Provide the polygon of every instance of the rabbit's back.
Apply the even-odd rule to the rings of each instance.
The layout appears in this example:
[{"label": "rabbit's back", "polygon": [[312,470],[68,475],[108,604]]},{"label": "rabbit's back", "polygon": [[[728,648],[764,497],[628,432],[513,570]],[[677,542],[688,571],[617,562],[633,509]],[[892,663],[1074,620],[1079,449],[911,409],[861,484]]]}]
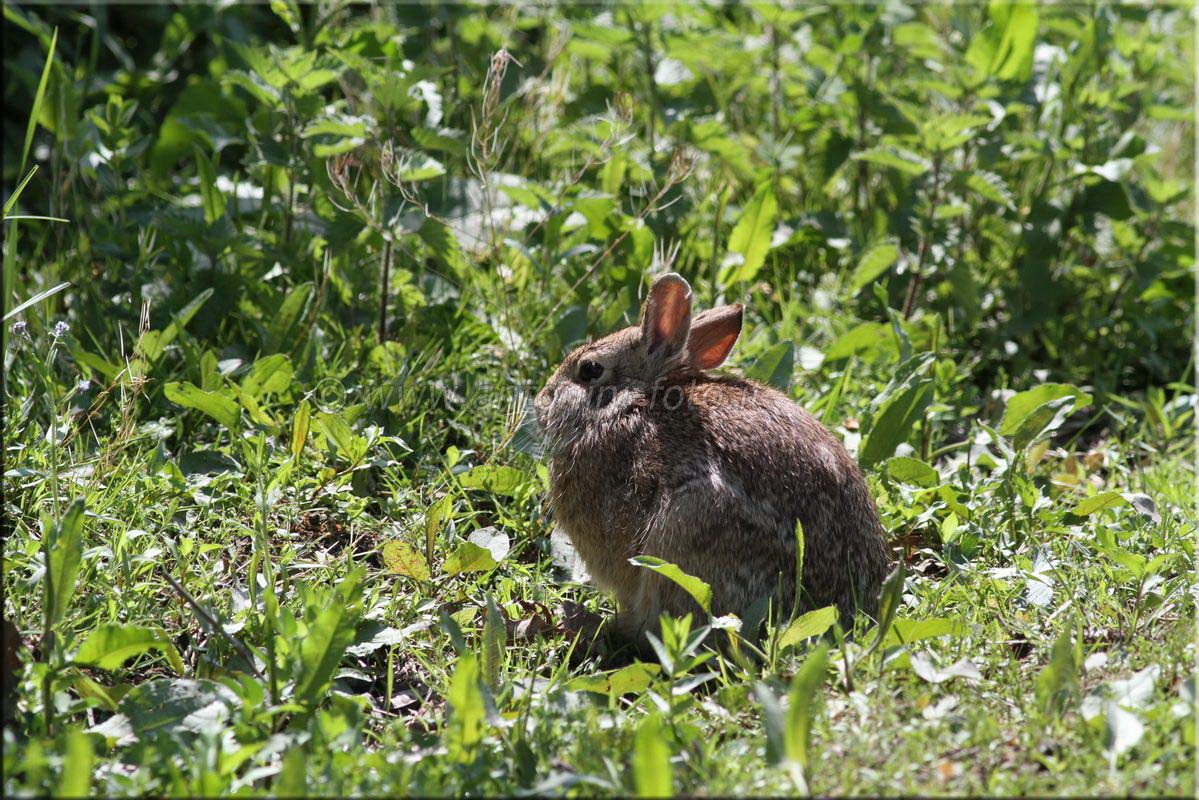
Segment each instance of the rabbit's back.
[{"label": "rabbit's back", "polygon": [[662,476],[658,506],[645,532],[647,551],[655,550],[713,584],[715,601],[735,612],[769,594],[789,610],[793,599],[796,521],[802,523],[805,539],[802,608],[835,604],[848,619],[856,606],[873,614],[875,597],[889,565],[882,527],[859,469],[842,445],[823,425],[779,391],[739,378],[692,376],[660,388],[651,409],[656,441],[654,472]]}]

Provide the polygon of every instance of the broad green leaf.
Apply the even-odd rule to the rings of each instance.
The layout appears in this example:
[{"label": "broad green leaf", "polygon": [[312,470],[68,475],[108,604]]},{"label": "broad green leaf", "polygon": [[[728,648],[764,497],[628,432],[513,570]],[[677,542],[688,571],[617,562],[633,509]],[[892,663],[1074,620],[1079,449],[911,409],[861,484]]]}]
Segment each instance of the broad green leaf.
[{"label": "broad green leaf", "polygon": [[425,522],[425,544],[427,557],[431,560],[436,538],[452,511],[453,500],[451,495],[447,494],[430,505],[426,513]]},{"label": "broad green leaf", "polygon": [[114,738],[113,733],[121,731],[151,742],[181,735],[209,734],[219,736],[226,728],[226,718],[242,707],[243,699],[227,686],[212,680],[156,679],[136,686],[120,701],[118,714],[90,731]]},{"label": "broad green leaf", "polygon": [[205,221],[209,225],[213,225],[224,215],[226,206],[224,197],[216,183],[216,172],[214,166],[198,145],[194,149],[194,155],[196,160],[202,209]]},{"label": "broad green leaf", "polygon": [[774,387],[785,392],[789,387],[794,366],[794,344],[790,341],[783,341],[776,344],[760,355],[745,371],[746,377]]},{"label": "broad green leaf", "polygon": [[1088,406],[1092,400],[1090,395],[1078,387],[1071,384],[1048,383],[1015,394],[1008,399],[998,429],[1001,435],[1012,436],[1028,416],[1039,407],[1052,400],[1069,396],[1075,398],[1075,409]]},{"label": "broad green leaf", "polygon": [[160,331],[148,330],[140,335],[137,346],[138,351],[147,359],[152,362],[157,361],[168,346],[174,341],[204,304],[208,301],[213,294],[213,289],[209,288],[201,292],[176,313],[169,324]]},{"label": "broad green leaf", "polygon": [[812,723],[815,719],[817,695],[826,677],[828,658],[828,643],[823,643],[809,653],[793,680],[789,694],[789,703],[784,734],[784,747],[786,758],[807,770]]},{"label": "broad green leaf", "polygon": [[1076,656],[1076,646],[1073,640],[1073,632],[1070,626],[1065,626],[1053,645],[1049,662],[1037,677],[1035,684],[1035,694],[1042,712],[1052,715],[1061,714],[1078,695],[1078,676],[1081,665]]},{"label": "broad green leaf", "polygon": [[336,115],[338,116],[325,117],[315,120],[307,125],[300,136],[306,138],[318,135],[325,134],[349,137],[364,137],[368,134],[370,121],[368,117],[362,116]]},{"label": "broad green leaf", "polygon": [[482,634],[482,668],[483,678],[493,691],[498,690],[507,638],[507,628],[504,615],[497,606],[493,597],[489,594],[486,601],[484,623]]},{"label": "broad green leaf", "polygon": [[264,345],[264,351],[268,353],[291,350],[297,344],[292,338],[297,324],[307,312],[314,293],[314,285],[310,281],[299,284],[291,289],[276,312],[272,315],[267,328],[267,334]]},{"label": "broad green leaf", "polygon": [[611,694],[617,696],[622,696],[626,694],[644,692],[661,672],[660,664],[652,663],[636,662],[612,672],[608,678],[608,687]]},{"label": "broad green leaf", "polygon": [[90,632],[73,659],[77,664],[94,666],[107,670],[116,670],[130,658],[155,649],[164,654],[177,674],[183,675],[184,666],[176,647],[162,628],[130,624],[118,624],[109,623],[99,625]]},{"label": "broad green leaf", "polygon": [[391,540],[383,544],[380,551],[385,568],[393,574],[412,578],[420,582],[428,582],[431,576],[428,564],[423,554],[406,542],[401,540]]},{"label": "broad green leaf", "polygon": [[909,643],[921,640],[943,636],[960,637],[970,634],[970,627],[959,620],[942,617],[930,617],[921,619],[896,618],[884,639],[883,646],[890,646]]},{"label": "broad green leaf", "polygon": [[240,408],[237,402],[224,391],[205,391],[188,382],[169,382],[164,387],[164,393],[167,399],[178,405],[199,410],[212,418],[232,432],[236,432],[239,427],[240,417]]},{"label": "broad green leaf", "polygon": [[896,566],[884,581],[879,591],[878,620],[875,638],[869,649],[869,653],[877,650],[889,638],[895,635],[894,627],[905,584],[905,561],[901,558]]},{"label": "broad green leaf", "polygon": [[850,289],[855,292],[874,281],[896,263],[900,253],[899,245],[893,241],[883,241],[874,244],[863,254],[849,280]]},{"label": "broad green leaf", "polygon": [[628,559],[633,565],[647,568],[670,580],[678,585],[694,598],[704,612],[710,613],[712,593],[710,585],[696,577],[687,574],[676,565],[658,558],[646,555],[639,555]]},{"label": "broad green leaf", "polygon": [[906,441],[917,421],[923,418],[925,411],[932,399],[932,380],[922,379],[897,391],[882,406],[872,421],[869,432],[864,438],[859,455],[861,466],[867,468],[891,456],[899,445]]},{"label": "broad green leaf", "polygon": [[837,359],[846,358],[864,350],[877,347],[880,341],[884,341],[889,327],[883,323],[871,322],[864,322],[857,325],[836,339],[825,352],[825,364]]},{"label": "broad green leaf", "polygon": [[340,457],[353,464],[358,462],[365,456],[367,448],[366,440],[356,434],[342,415],[333,413],[323,412],[318,414],[314,420],[317,428],[324,434],[328,442],[334,449]]},{"label": "broad green leaf", "polygon": [[307,771],[308,755],[304,746],[297,745],[288,750],[283,757],[279,773],[272,786],[272,794],[277,797],[307,797]]},{"label": "broad green leaf", "polygon": [[670,757],[670,750],[663,732],[660,716],[655,712],[647,715],[638,728],[634,742],[633,763],[634,783],[638,797],[672,797],[674,793]]},{"label": "broad green leaf", "polygon": [[92,796],[91,788],[94,754],[91,739],[82,729],[72,727],[66,737],[62,773],[55,796],[61,798]]},{"label": "broad green leaf", "polygon": [[619,697],[628,694],[639,694],[644,692],[660,674],[662,667],[658,664],[639,661],[608,673],[602,673],[578,676],[567,683],[567,688],[576,691],[587,691]]},{"label": "broad green leaf", "polygon": [[935,469],[919,459],[901,456],[889,458],[886,464],[886,470],[889,476],[897,481],[923,487],[931,487],[936,485],[940,479]]},{"label": "broad green leaf", "polygon": [[1045,435],[1057,430],[1075,408],[1075,397],[1061,397],[1044,403],[1025,416],[1012,436],[1013,447],[1019,452]]},{"label": "broad green leaf", "polygon": [[494,568],[498,563],[489,549],[469,541],[460,543],[445,560],[442,567],[444,573],[452,575],[470,572],[485,571]]},{"label": "broad green leaf", "polygon": [[778,206],[770,183],[763,183],[742,211],[730,235],[728,249],[743,256],[742,263],[726,271],[721,280],[724,286],[752,280],[763,265],[766,254],[770,248]]},{"label": "broad green leaf", "polygon": [[303,400],[299,405],[293,418],[291,448],[291,453],[294,460],[299,460],[308,437],[311,413],[309,404],[307,400]]},{"label": "broad green leaf", "polygon": [[517,468],[508,466],[481,465],[472,468],[458,476],[460,484],[464,489],[478,489],[501,495],[516,495],[520,489],[529,483],[527,476]]},{"label": "broad green leaf", "polygon": [[418,182],[432,179],[445,174],[445,168],[439,161],[425,154],[409,150],[401,161],[398,171],[399,180],[409,182]]},{"label": "broad green leaf", "polygon": [[795,619],[778,638],[778,645],[780,649],[797,644],[803,640],[823,635],[837,621],[838,615],[837,609],[833,605],[808,612]]},{"label": "broad green leaf", "polygon": [[320,702],[348,646],[353,643],[361,610],[363,570],[358,569],[351,572],[330,590],[314,590],[305,594],[304,623],[306,631],[298,643],[298,661],[294,695],[295,702],[311,710]]},{"label": "broad green leaf", "polygon": [[786,752],[785,718],[781,703],[768,684],[762,681],[757,681],[754,685],[754,695],[761,706],[761,715],[762,725],[767,737],[766,759],[768,764],[777,765],[784,759]]},{"label": "broad green leaf", "polygon": [[473,761],[474,751],[483,736],[483,728],[486,717],[486,708],[480,680],[480,667],[475,654],[467,652],[460,655],[445,698],[448,706],[447,725],[444,742],[451,758],[459,762]]},{"label": "broad green leaf", "polygon": [[257,359],[241,383],[241,389],[257,401],[268,394],[279,394],[291,385],[293,369],[290,359],[281,352]]},{"label": "broad green leaf", "polygon": [[1082,500],[1071,509],[1071,513],[1080,516],[1086,516],[1104,509],[1127,505],[1127,500],[1121,493],[1113,491],[1106,491]]},{"label": "broad green leaf", "polygon": [[49,605],[48,617],[52,627],[61,620],[74,593],[82,558],[83,546],[82,539],[85,514],[85,503],[83,498],[76,498],[60,518],[53,522],[43,517],[42,535],[49,538],[49,562],[50,594],[46,601]]}]

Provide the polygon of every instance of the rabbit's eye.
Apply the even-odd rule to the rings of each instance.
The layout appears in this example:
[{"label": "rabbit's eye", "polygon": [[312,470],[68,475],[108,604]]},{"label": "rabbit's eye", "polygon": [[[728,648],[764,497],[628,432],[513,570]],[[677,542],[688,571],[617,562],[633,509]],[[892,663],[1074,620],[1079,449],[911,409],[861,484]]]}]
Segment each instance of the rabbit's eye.
[{"label": "rabbit's eye", "polygon": [[604,366],[595,360],[582,360],[579,365],[577,374],[580,381],[587,383],[591,383],[598,380],[604,374]]}]

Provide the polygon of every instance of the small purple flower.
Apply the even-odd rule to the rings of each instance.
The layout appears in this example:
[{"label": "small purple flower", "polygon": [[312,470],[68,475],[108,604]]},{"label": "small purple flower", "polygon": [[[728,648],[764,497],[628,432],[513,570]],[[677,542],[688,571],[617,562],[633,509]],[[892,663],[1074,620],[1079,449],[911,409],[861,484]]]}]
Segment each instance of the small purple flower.
[{"label": "small purple flower", "polygon": [[79,391],[84,392],[88,391],[91,387],[91,382],[87,379],[83,379],[78,382],[77,387]]},{"label": "small purple flower", "polygon": [[66,335],[70,330],[70,326],[64,321],[58,321],[53,328],[53,334],[56,338],[60,338]]},{"label": "small purple flower", "polygon": [[18,336],[27,335],[27,322],[23,320],[15,321],[10,328],[11,334]]}]

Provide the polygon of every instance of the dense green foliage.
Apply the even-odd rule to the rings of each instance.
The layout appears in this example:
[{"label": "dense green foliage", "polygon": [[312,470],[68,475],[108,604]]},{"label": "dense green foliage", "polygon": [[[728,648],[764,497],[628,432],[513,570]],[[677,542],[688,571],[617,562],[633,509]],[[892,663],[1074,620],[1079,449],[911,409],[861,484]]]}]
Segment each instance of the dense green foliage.
[{"label": "dense green foliage", "polygon": [[[1193,25],[1188,7],[980,4],[777,7],[770,4],[518,7],[432,4],[369,8],[277,0],[269,5],[5,7],[4,590],[5,676],[4,793],[592,793],[1194,793],[1194,474]],[[665,623],[658,663],[621,666],[569,656],[565,604],[609,612],[609,600],[575,580],[541,502],[546,478],[528,416],[530,398],[571,344],[634,320],[650,274],[671,264],[691,281],[700,304],[745,301],[748,321],[733,366],[787,390],[837,433],[862,463],[905,571],[884,590],[882,619],[845,632],[820,610],[715,655],[703,646],[730,618]]]}]

